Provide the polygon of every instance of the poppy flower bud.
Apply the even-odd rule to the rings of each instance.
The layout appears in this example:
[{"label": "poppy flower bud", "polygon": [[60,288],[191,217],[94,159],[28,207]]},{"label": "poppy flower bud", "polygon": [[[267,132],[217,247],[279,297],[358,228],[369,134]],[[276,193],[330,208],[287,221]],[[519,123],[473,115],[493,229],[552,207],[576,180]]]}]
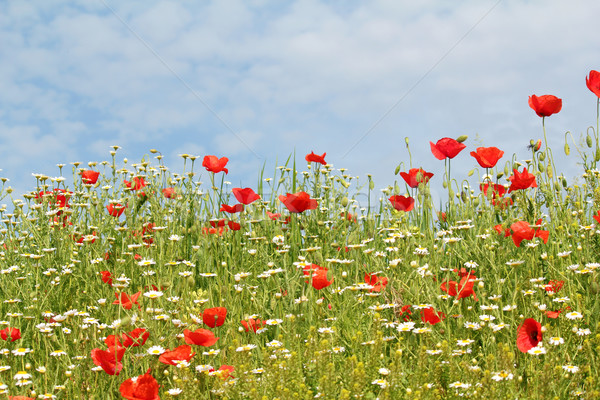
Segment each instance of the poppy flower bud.
[{"label": "poppy flower bud", "polygon": [[595,156],[595,160],[596,162],[600,161],[600,149],[597,149]]},{"label": "poppy flower bud", "polygon": [[408,147],[409,144],[409,137],[405,137],[405,142]]},{"label": "poppy flower bud", "polygon": [[343,207],[347,207],[347,206],[349,202],[348,198],[347,197],[343,197],[341,201],[342,208]]},{"label": "poppy flower bud", "polygon": [[456,140],[457,142],[461,143],[467,140],[468,139],[468,135],[463,135],[459,136]]},{"label": "poppy flower bud", "polygon": [[589,149],[590,148],[591,148],[593,144],[592,137],[588,134],[587,133],[586,139],[586,143]]},{"label": "poppy flower bud", "polygon": [[539,164],[538,165],[538,169],[540,173],[543,173],[545,170],[545,165],[541,163]]},{"label": "poppy flower bud", "polygon": [[504,176],[504,172],[499,172],[496,177],[498,179],[502,178]]},{"label": "poppy flower bud", "polygon": [[564,150],[565,154],[568,156],[570,153],[570,148],[568,144],[569,143],[565,143]]}]

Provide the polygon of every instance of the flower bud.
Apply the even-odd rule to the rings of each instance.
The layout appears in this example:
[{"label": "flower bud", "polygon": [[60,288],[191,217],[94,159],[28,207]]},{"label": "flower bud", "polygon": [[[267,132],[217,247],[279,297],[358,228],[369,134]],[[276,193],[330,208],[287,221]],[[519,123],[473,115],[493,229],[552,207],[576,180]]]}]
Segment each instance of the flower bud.
[{"label": "flower bud", "polygon": [[461,143],[467,140],[468,139],[468,135],[463,135],[459,136],[456,140],[457,142]]}]

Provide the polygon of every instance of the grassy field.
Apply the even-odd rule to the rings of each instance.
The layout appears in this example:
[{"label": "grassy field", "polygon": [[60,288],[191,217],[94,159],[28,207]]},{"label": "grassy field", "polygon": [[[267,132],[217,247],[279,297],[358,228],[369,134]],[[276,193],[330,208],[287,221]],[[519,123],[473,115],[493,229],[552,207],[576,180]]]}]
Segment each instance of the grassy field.
[{"label": "grassy field", "polygon": [[[445,176],[430,176],[425,164],[397,172],[398,180],[384,191],[384,198],[362,209],[354,198],[360,190],[375,198],[370,175],[362,187],[347,171],[334,169],[322,155],[311,153],[300,161],[291,157],[272,172],[260,171],[257,186],[231,189],[226,183],[227,158],[182,155],[183,173],[171,173],[155,149],[142,161],[117,168],[118,145],[110,149],[111,161],[60,166],[60,178],[36,175],[37,188],[20,200],[4,185],[2,195],[13,204],[2,209],[0,288],[3,297],[0,306],[0,399],[8,399],[300,399],[442,399],[464,397],[479,399],[530,399],[599,398],[600,309],[598,276],[600,237],[596,224],[600,222],[600,153],[597,130],[570,144],[582,166],[581,175],[569,179],[559,174],[546,140],[547,117],[560,111],[561,101],[553,96],[531,96],[530,107],[541,117],[540,140],[531,140],[529,159],[519,162],[495,148],[470,148],[466,137],[431,142],[432,162],[445,162]],[[479,180],[473,187],[466,183],[467,173],[449,169],[454,157],[471,157]],[[433,207],[428,180],[442,182],[447,194],[441,210]],[[600,73],[590,72],[588,87],[600,97]]]}]

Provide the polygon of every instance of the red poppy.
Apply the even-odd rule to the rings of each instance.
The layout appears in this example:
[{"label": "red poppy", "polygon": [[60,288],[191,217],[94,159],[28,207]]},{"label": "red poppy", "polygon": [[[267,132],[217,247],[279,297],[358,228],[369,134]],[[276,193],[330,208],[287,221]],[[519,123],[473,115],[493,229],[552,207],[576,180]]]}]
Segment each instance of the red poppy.
[{"label": "red poppy", "polygon": [[470,155],[474,157],[482,168],[493,168],[497,163],[502,156],[503,156],[504,152],[495,147],[478,147],[476,152],[470,152]]},{"label": "red poppy", "polygon": [[128,379],[121,384],[119,389],[122,396],[129,400],[160,400],[159,393],[159,385],[155,378],[150,375],[150,368],[144,375],[138,376],[136,380]]},{"label": "red poppy", "polygon": [[350,222],[357,222],[357,217],[354,215],[350,213],[346,212],[341,212],[340,215],[342,217],[346,217],[344,218]]},{"label": "red poppy", "polygon": [[600,209],[594,216],[593,214],[593,218],[600,224]]},{"label": "red poppy", "polygon": [[389,198],[389,200],[394,208],[398,211],[403,211],[407,212],[411,211],[414,207],[415,200],[411,197],[407,197],[399,195],[394,195]]},{"label": "red poppy", "polygon": [[549,318],[554,319],[558,318],[558,317],[562,312],[564,310],[560,309],[559,310],[553,311],[545,311],[545,315]]},{"label": "red poppy", "polygon": [[207,347],[211,346],[215,344],[219,338],[215,336],[213,332],[209,330],[205,329],[199,329],[193,332],[185,328],[184,332],[184,338],[186,343],[196,345]]},{"label": "red poppy", "polygon": [[308,163],[312,162],[316,162],[322,164],[322,165],[326,165],[327,164],[324,159],[324,158],[326,155],[326,153],[322,153],[324,154],[320,156],[315,154],[314,151],[309,154],[306,155],[305,159]]},{"label": "red poppy", "polygon": [[131,182],[124,180],[126,187],[133,191],[137,191],[146,186],[146,183],[143,177],[134,177]]},{"label": "red poppy", "polygon": [[228,220],[228,226],[230,230],[235,231],[239,230],[241,229],[241,225],[239,223],[230,220],[229,222]]},{"label": "red poppy", "polygon": [[245,205],[251,204],[253,202],[260,199],[260,196],[254,192],[252,188],[233,188],[232,191],[236,199],[241,203]]},{"label": "red poppy", "polygon": [[446,212],[438,212],[438,218],[440,222],[447,222],[447,216]]},{"label": "red poppy", "polygon": [[476,277],[472,272],[464,273],[458,273],[461,277],[460,282],[452,281],[444,281],[441,286],[441,289],[446,292],[451,296],[458,298],[456,299],[467,298],[473,296],[474,301],[478,301],[476,295],[474,291],[474,285]]},{"label": "red poppy", "polygon": [[311,276],[312,279],[304,282],[309,283],[317,290],[320,290],[331,285],[335,279],[327,280],[328,269],[324,267],[319,266],[315,264],[310,264],[302,268],[304,276]]},{"label": "red poppy", "polygon": [[421,320],[428,323],[432,325],[434,325],[444,320],[446,316],[445,313],[441,312],[437,312],[432,308],[434,307],[429,307],[421,309]]},{"label": "red poppy", "polygon": [[281,217],[281,214],[279,213],[272,213],[268,211],[266,212],[268,216],[271,220],[276,220]]},{"label": "red poppy", "polygon": [[400,317],[405,321],[410,321],[412,313],[410,307],[412,306],[410,305],[406,305],[402,306],[399,316]]},{"label": "red poppy", "polygon": [[308,276],[312,274],[315,271],[325,271],[329,270],[325,267],[322,267],[316,264],[307,264],[302,267],[303,273],[304,276]]},{"label": "red poppy", "polygon": [[179,362],[184,361],[189,362],[196,353],[192,351],[191,346],[187,345],[181,345],[173,350],[168,350],[163,353],[159,356],[159,362],[169,365],[177,365]]},{"label": "red poppy", "polygon": [[110,215],[114,217],[120,217],[123,213],[126,207],[118,203],[115,204],[111,203],[106,207]]},{"label": "red poppy", "polygon": [[175,194],[176,193],[174,188],[173,187],[170,187],[162,189],[162,194],[163,192],[164,197],[169,199],[174,198]]},{"label": "red poppy", "polygon": [[485,184],[480,184],[480,189],[484,194],[486,196],[488,195],[488,191],[491,187],[491,193],[493,198],[498,197],[502,197],[506,193],[506,189],[503,185],[486,182]]},{"label": "red poppy", "polygon": [[511,236],[511,232],[509,228],[505,228],[500,224],[494,226],[494,231],[495,229],[497,233],[501,235],[504,235],[504,237],[508,237]]},{"label": "red poppy", "polygon": [[112,286],[113,283],[112,278],[112,273],[108,271],[101,271],[102,281],[110,286]]},{"label": "red poppy", "polygon": [[261,321],[260,319],[248,319],[247,321],[242,319],[241,323],[244,327],[246,332],[248,332],[251,330],[255,332],[255,333],[259,330],[265,325],[265,321]]},{"label": "red poppy", "polygon": [[563,280],[557,281],[559,280],[551,280],[544,288],[546,292],[557,294],[563,286],[564,285],[564,281]]},{"label": "red poppy", "polygon": [[9,339],[12,343],[13,342],[21,338],[21,333],[20,329],[8,327],[1,330],[0,331],[0,336],[3,340],[8,341]]},{"label": "red poppy", "polygon": [[594,94],[600,98],[600,72],[594,70],[590,70],[589,77],[586,77],[586,84],[589,90],[591,90]]},{"label": "red poppy", "polygon": [[303,191],[301,191],[293,194],[287,193],[286,196],[280,195],[279,199],[286,207],[290,212],[295,213],[300,213],[306,210],[312,210],[317,208],[318,204],[317,200],[311,199],[309,194]]},{"label": "red poppy", "polygon": [[104,350],[97,348],[92,349],[91,353],[91,357],[94,364],[101,367],[107,374],[112,375],[119,375],[119,374],[123,367],[121,361],[123,357],[126,350],[124,347],[118,346],[108,347],[108,350]]},{"label": "red poppy", "polygon": [[221,226],[217,228],[213,228],[203,227],[202,230],[204,234],[218,234],[220,237],[226,230],[226,228],[222,226]]},{"label": "red poppy", "polygon": [[85,184],[96,184],[100,173],[96,171],[90,170],[85,170],[81,172],[82,182]]},{"label": "red poppy", "polygon": [[319,270],[320,271],[315,271],[312,276],[311,284],[316,290],[320,290],[331,285],[333,283],[334,279],[328,280],[327,277],[327,271]]},{"label": "red poppy", "polygon": [[119,293],[115,293],[115,297],[118,299],[113,302],[113,304],[121,304],[124,309],[129,310],[133,307],[134,304],[139,306],[138,307],[138,308],[142,308],[141,307],[137,301],[137,300],[141,294],[141,291],[130,296],[128,295],[124,292]]},{"label": "red poppy", "polygon": [[[541,237],[545,244],[546,244],[549,238],[549,231],[542,230],[539,228],[535,229],[531,227],[529,223],[525,221],[517,221],[510,226],[512,233],[512,237],[513,241],[517,247],[520,247],[521,242],[524,240],[531,240],[535,237]],[[541,224],[542,220],[541,219],[536,222],[536,226],[537,225]]]},{"label": "red poppy", "polygon": [[222,212],[226,212],[231,214],[236,213],[243,212],[244,208],[244,205],[242,204],[237,204],[233,206],[230,206],[226,204],[222,204],[220,210]]},{"label": "red poppy", "polygon": [[[219,368],[218,373],[219,371],[218,376],[222,379],[232,378],[234,377],[230,374],[236,369],[232,366],[227,365],[223,365]],[[214,368],[208,371],[211,372],[215,372]]]},{"label": "red poppy", "polygon": [[487,198],[488,192],[491,187],[491,197],[492,195],[491,203],[495,206],[497,205],[503,207],[514,204],[512,198],[503,198],[506,192],[506,188],[503,185],[486,182],[485,184],[480,184],[480,189],[484,194]]},{"label": "red poppy", "polygon": [[204,324],[212,328],[221,326],[224,324],[227,313],[227,309],[224,307],[213,307],[215,308],[204,309],[202,316]]},{"label": "red poppy", "polygon": [[541,340],[542,342],[542,333],[541,324],[532,318],[527,318],[523,323],[518,329],[517,338],[517,346],[520,351],[524,353],[528,352],[532,348],[536,347]]},{"label": "red poppy", "polygon": [[137,328],[127,333],[123,333],[119,336],[113,335],[109,335],[104,341],[107,347],[116,346],[121,346],[126,348],[131,347],[138,347],[144,345],[150,335],[144,328]]},{"label": "red poppy", "polygon": [[562,107],[562,100],[553,95],[544,95],[540,96],[532,95],[529,98],[529,106],[535,111],[538,116],[543,117],[547,117],[553,114],[560,112]]},{"label": "red poppy", "polygon": [[528,172],[526,166],[521,173],[516,169],[513,170],[513,175],[508,178],[511,182],[511,185],[508,191],[510,193],[515,190],[520,190],[529,188],[533,188],[537,187],[536,179],[534,175]]},{"label": "red poppy", "polygon": [[9,400],[35,400],[35,399],[30,397],[24,396],[10,396],[9,394],[8,399]]},{"label": "red poppy", "polygon": [[224,219],[221,219],[217,220],[213,220],[209,221],[210,225],[214,228],[220,227],[224,227],[226,224],[226,220]]},{"label": "red poppy", "polygon": [[432,178],[434,174],[426,171],[421,168],[411,168],[408,173],[404,172],[400,172],[401,177],[403,178],[409,187],[413,188],[417,188],[421,182],[425,184]]},{"label": "red poppy", "polygon": [[524,240],[532,240],[536,232],[531,228],[529,223],[525,221],[518,221],[513,223],[510,227],[512,231],[512,237],[513,241],[517,247],[520,247],[520,243]]},{"label": "red poppy", "polygon": [[380,292],[385,288],[388,283],[388,278],[386,277],[380,277],[374,274],[371,274],[365,273],[364,280],[365,278],[365,283],[374,287],[369,291],[372,292]]},{"label": "red poppy", "polygon": [[138,347],[144,345],[151,334],[146,329],[142,328],[137,328],[129,332],[125,333],[121,335],[123,339],[123,345],[126,347]]},{"label": "red poppy", "polygon": [[229,159],[226,157],[218,158],[213,155],[206,155],[203,160],[202,166],[206,168],[207,171],[217,173],[224,171],[227,175],[229,170],[225,167]]},{"label": "red poppy", "polygon": [[437,159],[442,160],[448,158],[452,159],[467,146],[459,142],[454,139],[446,137],[438,140],[436,144],[430,141],[431,150],[433,154]]}]

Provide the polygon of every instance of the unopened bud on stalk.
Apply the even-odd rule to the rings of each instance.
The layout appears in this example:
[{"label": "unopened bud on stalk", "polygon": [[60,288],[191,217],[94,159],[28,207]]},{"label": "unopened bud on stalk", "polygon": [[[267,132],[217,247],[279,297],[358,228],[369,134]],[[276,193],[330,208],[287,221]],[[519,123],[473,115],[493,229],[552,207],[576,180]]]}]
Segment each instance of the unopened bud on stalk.
[{"label": "unopened bud on stalk", "polygon": [[156,149],[150,149],[150,153],[154,154],[158,152],[157,151]]},{"label": "unopened bud on stalk", "polygon": [[600,161],[600,148],[596,150],[595,159],[596,162]]},{"label": "unopened bud on stalk", "polygon": [[349,202],[348,198],[347,197],[343,197],[341,201],[342,208],[343,207],[347,207],[347,206]]},{"label": "unopened bud on stalk", "polygon": [[468,139],[468,135],[463,135],[459,136],[456,140],[457,142],[461,143],[467,140]]},{"label": "unopened bud on stalk", "polygon": [[553,173],[552,166],[550,162],[549,160],[546,172],[548,177],[548,178],[552,178],[553,177]]},{"label": "unopened bud on stalk", "polygon": [[405,143],[408,147],[409,143],[409,137],[405,137]]},{"label": "unopened bud on stalk", "polygon": [[565,188],[567,188],[568,184],[566,179],[563,175],[562,180],[562,186]]},{"label": "unopened bud on stalk", "polygon": [[503,177],[504,176],[504,172],[499,172],[496,177],[496,179],[499,179]]},{"label": "unopened bud on stalk", "polygon": [[474,174],[475,170],[476,169],[473,169],[468,172],[468,176],[470,177]]},{"label": "unopened bud on stalk", "polygon": [[539,156],[539,161],[541,162],[545,161],[546,154],[544,153],[540,153]]},{"label": "unopened bud on stalk", "polygon": [[465,205],[468,201],[468,196],[466,192],[465,191],[461,191],[460,197],[464,204],[465,202]]},{"label": "unopened bud on stalk", "polygon": [[545,170],[545,165],[541,163],[540,164],[539,162],[538,167],[539,172],[543,173]]},{"label": "unopened bud on stalk", "polygon": [[400,171],[401,166],[400,164],[396,167],[395,172],[395,173],[393,174],[398,175]]},{"label": "unopened bud on stalk", "polygon": [[593,145],[592,137],[588,134],[587,133],[586,140],[586,145],[589,147],[587,148],[591,148]]},{"label": "unopened bud on stalk", "polygon": [[562,191],[561,190],[561,185],[557,182],[555,182],[554,187],[556,192]]},{"label": "unopened bud on stalk", "polygon": [[569,143],[565,143],[564,150],[565,154],[568,156],[570,153],[570,148],[568,144]]}]

